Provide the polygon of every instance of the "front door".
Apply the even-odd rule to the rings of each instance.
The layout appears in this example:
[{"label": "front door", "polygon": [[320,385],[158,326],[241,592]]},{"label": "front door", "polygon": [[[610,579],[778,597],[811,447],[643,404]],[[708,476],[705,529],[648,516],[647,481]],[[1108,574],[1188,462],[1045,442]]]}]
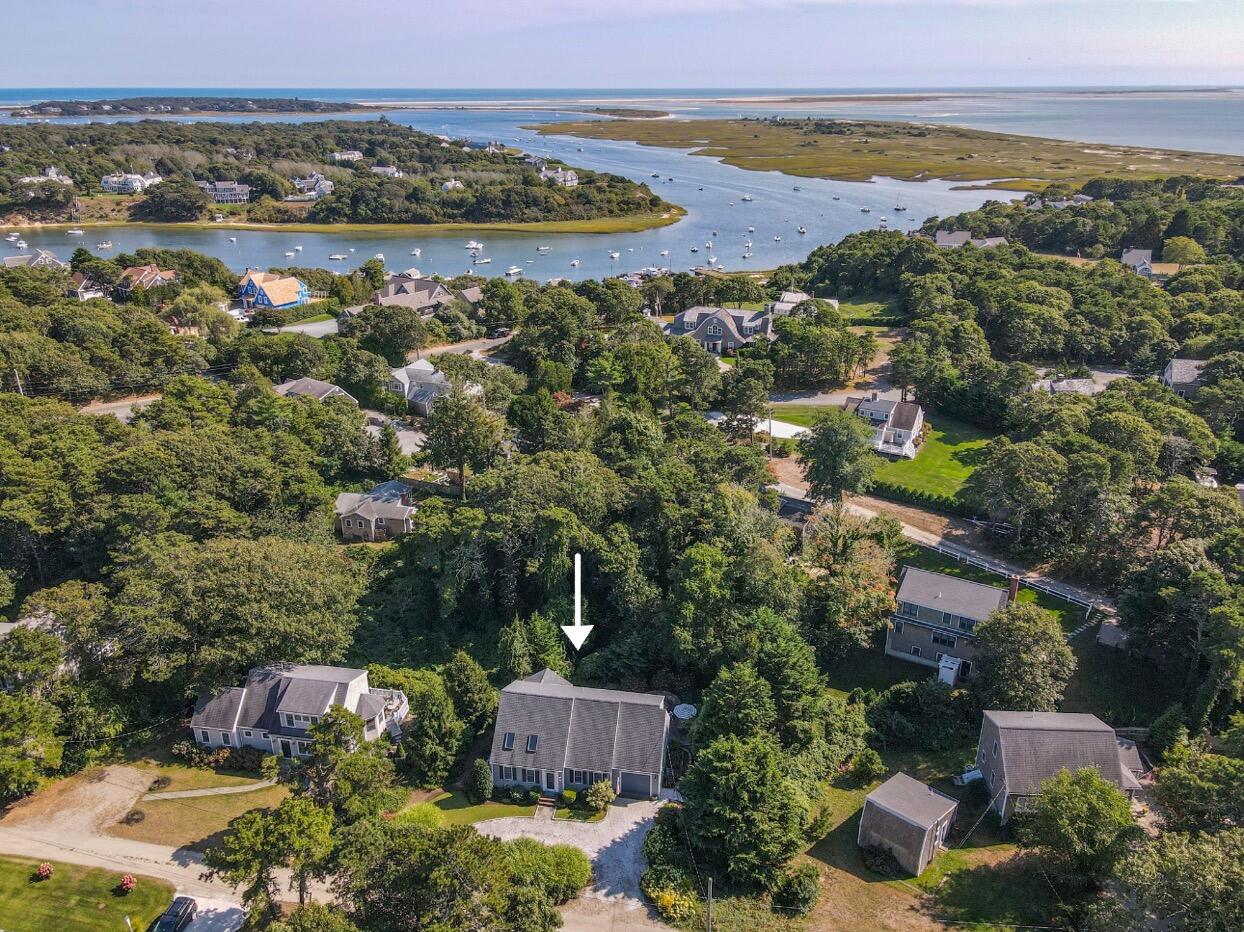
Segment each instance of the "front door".
[{"label": "front door", "polygon": [[285,739],[281,739],[280,744],[282,757],[287,758],[292,758],[292,750],[290,741]]},{"label": "front door", "polygon": [[545,789],[549,791],[554,791],[556,787],[556,783],[555,772],[551,771],[545,771]]}]

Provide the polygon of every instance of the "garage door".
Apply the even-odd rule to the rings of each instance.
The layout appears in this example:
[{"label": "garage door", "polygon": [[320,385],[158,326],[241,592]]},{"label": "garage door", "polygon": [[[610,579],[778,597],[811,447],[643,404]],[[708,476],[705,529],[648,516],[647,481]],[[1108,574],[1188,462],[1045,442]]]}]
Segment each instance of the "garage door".
[{"label": "garage door", "polygon": [[621,772],[621,791],[620,795],[633,798],[648,798],[650,794],[650,778],[648,774]]}]

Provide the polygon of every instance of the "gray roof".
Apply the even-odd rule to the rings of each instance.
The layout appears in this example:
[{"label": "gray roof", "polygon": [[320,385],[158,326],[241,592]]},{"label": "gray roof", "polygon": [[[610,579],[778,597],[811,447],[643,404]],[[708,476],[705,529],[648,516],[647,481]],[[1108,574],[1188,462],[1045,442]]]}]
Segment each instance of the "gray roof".
[{"label": "gray roof", "polygon": [[353,515],[373,519],[378,517],[404,519],[415,513],[416,509],[409,501],[410,486],[397,479],[382,483],[365,493],[344,492],[339,494],[335,501],[334,511],[337,516]]},{"label": "gray roof", "polygon": [[328,397],[339,396],[357,402],[350,394],[335,384],[312,378],[300,378],[287,381],[273,387],[275,392],[283,396],[305,396],[314,398],[321,401]]},{"label": "gray roof", "polygon": [[1007,590],[909,566],[903,566],[897,600],[951,613],[959,616],[979,621],[984,620],[995,610],[1005,607],[1008,597]]},{"label": "gray roof", "polygon": [[200,698],[191,722],[192,726],[230,730],[235,727],[250,728],[273,732],[282,732],[278,711],[295,711],[307,714],[321,714],[331,705],[344,703],[349,683],[366,674],[363,670],[330,666],[281,664],[250,671],[245,686],[227,688],[214,694],[206,694]]},{"label": "gray roof", "polygon": [[[524,679],[515,681],[502,690],[490,758],[491,763],[549,770],[569,768],[607,772],[614,769],[659,775],[662,767],[667,721],[664,696],[574,686],[548,668]],[[512,750],[502,748],[506,733],[515,735]],[[536,751],[527,753],[528,736],[537,737]]]},{"label": "gray roof", "polygon": [[1169,361],[1170,383],[1175,384],[1191,384],[1199,380],[1201,370],[1206,365],[1205,361],[1192,359],[1174,358]]},{"label": "gray roof", "polygon": [[956,800],[901,772],[890,778],[867,795],[866,802],[876,804],[911,823],[926,829],[935,825],[947,814],[957,807]]},{"label": "gray roof", "polygon": [[1082,713],[1025,712],[1021,711],[985,711],[983,716],[997,727],[999,748],[1009,794],[1032,795],[1038,794],[1043,781],[1065,769],[1073,772],[1088,767],[1096,769],[1103,778],[1123,787],[1135,787],[1136,781],[1124,766],[1114,730],[1094,715]]},{"label": "gray roof", "polygon": [[1122,264],[1134,267],[1143,264],[1152,264],[1153,250],[1149,249],[1142,249],[1130,248],[1124,250],[1120,260]]},{"label": "gray roof", "polygon": [[935,241],[936,245],[946,247],[957,247],[965,245],[971,238],[971,233],[968,231],[946,231],[938,230],[935,234]]},{"label": "gray roof", "polygon": [[1144,762],[1135,741],[1116,735],[1116,741],[1119,751],[1120,762],[1126,769],[1134,773],[1144,773],[1149,769]]},{"label": "gray roof", "polygon": [[888,426],[896,429],[909,430],[913,429],[921,409],[919,405],[911,402],[900,402],[895,407]]}]

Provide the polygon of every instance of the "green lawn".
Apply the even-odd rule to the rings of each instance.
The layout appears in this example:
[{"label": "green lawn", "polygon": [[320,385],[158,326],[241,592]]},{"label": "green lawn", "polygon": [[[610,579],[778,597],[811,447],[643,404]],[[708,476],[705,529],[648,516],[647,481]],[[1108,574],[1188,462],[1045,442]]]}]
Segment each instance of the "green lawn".
[{"label": "green lawn", "polygon": [[457,825],[470,824],[489,819],[514,816],[533,816],[536,805],[518,805],[488,801],[478,805],[470,803],[463,793],[455,791],[445,793],[429,801],[438,809],[442,811],[446,825]]},{"label": "green lawn", "polygon": [[1090,630],[1069,642],[1078,661],[1077,669],[1068,684],[1059,707],[1061,711],[1092,713],[1114,727],[1148,726],[1167,706],[1179,698],[1170,689],[1169,677],[1141,661],[1096,644],[1095,630]]},{"label": "green lawn", "polygon": [[558,806],[555,812],[555,819],[567,820],[583,822],[599,822],[605,817],[606,811],[595,812],[583,809],[571,809],[564,806]]},{"label": "green lawn", "polygon": [[291,322],[290,326],[301,324],[305,324],[322,322],[334,319],[335,315],[327,312],[296,320]]},{"label": "green lawn", "polygon": [[775,419],[803,427],[810,427],[820,415],[833,406],[791,403],[791,404],[780,403],[773,405],[773,415]]},{"label": "green lawn", "polygon": [[877,479],[922,492],[953,497],[957,494],[979,461],[984,445],[995,435],[937,414],[929,419],[931,429],[914,459],[884,460],[878,467],[876,474]]},{"label": "green lawn", "polygon": [[159,916],[172,900],[173,885],[156,879],[139,875],[137,886],[127,895],[118,895],[116,888],[124,871],[101,870],[54,862],[54,875],[46,881],[32,882],[31,877],[40,862],[30,859],[2,857],[0,861],[0,930],[55,930],[69,932],[114,932],[126,929],[125,917],[129,916],[135,930],[144,930]]},{"label": "green lawn", "polygon": [[895,298],[881,295],[861,295],[855,297],[839,299],[839,309],[849,325],[888,328],[898,325],[900,322],[895,313]]},{"label": "green lawn", "polygon": [[[937,551],[906,541],[898,556],[897,563],[900,567],[905,564],[1005,589],[1009,583],[1005,577],[956,560]],[[1079,627],[1085,620],[1085,609],[1056,597],[1021,586],[1018,596],[1019,602],[1032,602],[1052,612],[1065,630],[1069,632]]]}]

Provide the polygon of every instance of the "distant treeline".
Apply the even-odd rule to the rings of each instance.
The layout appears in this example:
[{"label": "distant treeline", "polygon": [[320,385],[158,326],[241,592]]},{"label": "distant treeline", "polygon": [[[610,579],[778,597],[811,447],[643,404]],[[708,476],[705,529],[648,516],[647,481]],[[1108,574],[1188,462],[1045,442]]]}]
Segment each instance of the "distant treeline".
[{"label": "distant treeline", "polygon": [[331,113],[346,112],[356,109],[355,105],[345,102],[329,102],[296,98],[258,98],[199,96],[140,96],[133,97],[93,100],[46,100],[14,111],[14,116],[24,111],[48,115],[106,115],[159,112],[281,113]]}]

